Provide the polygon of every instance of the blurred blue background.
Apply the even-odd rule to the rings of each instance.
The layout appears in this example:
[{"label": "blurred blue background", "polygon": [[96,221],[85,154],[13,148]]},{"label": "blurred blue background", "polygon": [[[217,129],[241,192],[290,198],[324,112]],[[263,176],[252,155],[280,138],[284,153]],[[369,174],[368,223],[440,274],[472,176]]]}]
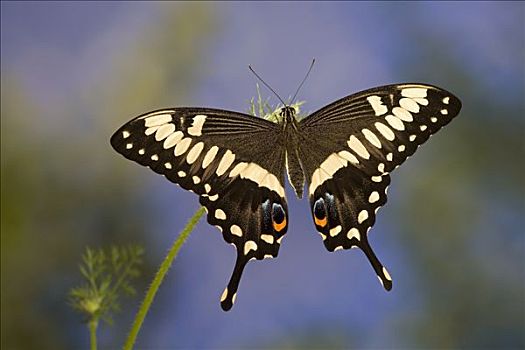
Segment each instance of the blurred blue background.
[{"label": "blurred blue background", "polygon": [[86,246],[101,247],[136,242],[146,248],[146,263],[137,298],[125,301],[113,327],[100,327],[100,348],[121,347],[146,286],[170,245],[198,206],[197,198],[146,169],[124,159],[110,148],[109,137],[118,127],[136,115],[153,109],[176,106],[204,106],[246,111],[255,92],[255,77],[246,69],[249,63],[283,96],[292,95],[314,56],[318,62],[298,98],[307,102],[302,111],[313,111],[334,100],[369,87],[398,82],[426,82],[446,88],[461,98],[464,106],[459,116],[394,173],[387,206],[382,209],[370,236],[372,246],[395,280],[392,292],[384,292],[364,255],[356,250],[327,253],[314,229],[306,200],[298,201],[288,187],[291,224],[278,259],[248,264],[234,309],[224,314],[218,302],[233,267],[235,255],[216,230],[202,220],[187,242],[161,288],[137,341],[140,349],[266,348],[270,349],[345,348],[525,348],[525,65],[525,4],[520,2],[295,3],[1,2],[1,317],[2,349],[88,349],[89,337],[81,317],[67,306],[68,289],[81,282],[77,264]]}]

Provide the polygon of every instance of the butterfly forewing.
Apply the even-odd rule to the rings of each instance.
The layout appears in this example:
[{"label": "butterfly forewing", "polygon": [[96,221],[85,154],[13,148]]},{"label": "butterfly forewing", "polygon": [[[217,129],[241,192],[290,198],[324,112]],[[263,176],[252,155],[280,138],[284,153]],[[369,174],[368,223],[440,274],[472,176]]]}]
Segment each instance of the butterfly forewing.
[{"label": "butterfly forewing", "polygon": [[384,287],[389,290],[392,284],[389,274],[379,261],[368,244],[367,233],[374,223],[377,210],[387,202],[386,192],[390,181],[389,173],[413,154],[420,145],[458,114],[461,107],[460,101],[449,92],[430,85],[414,84],[403,84],[378,87],[343,98],[325,107],[302,120],[300,128],[303,138],[299,151],[302,167],[305,172],[314,224],[323,238],[326,248],[331,251],[357,246],[365,252]]},{"label": "butterfly forewing", "polygon": [[111,139],[112,146],[125,157],[148,167],[184,188],[200,195],[200,203],[206,207],[208,222],[220,229],[226,242],[233,244],[237,251],[237,259],[231,279],[221,298],[221,305],[226,311],[232,307],[244,266],[250,259],[262,259],[277,256],[281,240],[287,229],[287,207],[284,190],[284,141],[282,129],[276,124],[244,114],[212,109],[196,108],[172,108],[153,112],[137,117],[119,129]]}]

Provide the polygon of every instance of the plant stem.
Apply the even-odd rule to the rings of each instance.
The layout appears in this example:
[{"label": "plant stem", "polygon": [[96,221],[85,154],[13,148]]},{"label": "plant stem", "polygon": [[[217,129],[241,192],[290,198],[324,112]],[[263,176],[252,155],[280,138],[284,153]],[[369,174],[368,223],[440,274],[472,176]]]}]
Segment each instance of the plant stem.
[{"label": "plant stem", "polygon": [[133,349],[136,339],[146,315],[159,288],[174,259],[176,258],[181,247],[200,219],[205,212],[205,208],[201,206],[189,221],[183,230],[172,245],[166,257],[160,266],[155,276],[137,313],[123,349],[125,350],[129,350]]},{"label": "plant stem", "polygon": [[88,326],[90,334],[90,349],[93,350],[97,350],[97,333],[96,335],[98,324],[98,319],[94,318],[89,321]]}]

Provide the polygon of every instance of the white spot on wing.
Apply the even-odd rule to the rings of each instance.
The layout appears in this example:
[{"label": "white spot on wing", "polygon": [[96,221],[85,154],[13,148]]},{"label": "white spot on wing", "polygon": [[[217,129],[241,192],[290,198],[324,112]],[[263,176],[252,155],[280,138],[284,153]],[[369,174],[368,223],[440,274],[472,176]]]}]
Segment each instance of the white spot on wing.
[{"label": "white spot on wing", "polygon": [[327,179],[328,179],[328,175],[326,174],[323,175],[321,171],[318,168],[312,175],[312,176],[309,188],[309,194],[312,195],[314,194],[316,189]]},{"label": "white spot on wing", "polygon": [[431,122],[433,123],[435,123],[439,120],[435,117],[431,117]]},{"label": "white spot on wing", "polygon": [[413,118],[410,112],[403,108],[399,107],[394,107],[392,111],[395,116],[401,120],[407,122],[412,122],[413,120]]},{"label": "white spot on wing", "polygon": [[145,153],[145,149],[141,149],[137,152],[141,155],[144,155]]},{"label": "white spot on wing", "polygon": [[402,88],[401,94],[403,97],[416,98],[423,98],[427,96],[427,89],[425,88],[404,88],[403,90]]},{"label": "white spot on wing", "polygon": [[443,109],[439,112],[443,115],[447,115],[448,113],[447,109]]},{"label": "white spot on wing", "polygon": [[404,152],[405,150],[405,146],[403,145],[399,145],[398,148],[399,153],[400,152]]},{"label": "white spot on wing", "polygon": [[257,244],[253,241],[249,240],[251,241],[247,241],[244,246],[244,255],[246,255],[252,250],[256,251],[257,249]]},{"label": "white spot on wing", "polygon": [[183,176],[184,178],[187,174],[183,171],[178,171],[177,175],[182,178]]},{"label": "white spot on wing", "polygon": [[397,130],[402,131],[405,129],[404,126],[403,122],[397,117],[393,115],[387,115],[385,118],[385,119],[391,127]]},{"label": "white spot on wing", "polygon": [[248,179],[253,181],[261,187],[265,187],[271,190],[276,192],[279,196],[283,197],[285,196],[285,192],[283,187],[276,176],[270,173],[261,167],[257,164],[252,162],[239,173],[240,177],[244,179]]},{"label": "white spot on wing", "polygon": [[179,143],[178,142],[175,148],[174,153],[175,156],[179,156],[187,151],[191,143],[192,139],[187,137],[187,138],[182,139]]},{"label": "white spot on wing", "polygon": [[216,171],[217,176],[220,176],[224,174],[234,161],[235,159],[235,155],[232,151],[228,150],[226,150],[220,162]]},{"label": "white spot on wing", "polygon": [[447,97],[444,97],[442,101],[444,104],[449,104],[449,99],[451,98]]},{"label": "white spot on wing", "polygon": [[410,112],[417,113],[419,112],[420,108],[418,104],[413,100],[409,98],[401,98],[399,102],[400,106],[404,109]]},{"label": "white spot on wing", "polygon": [[166,169],[172,169],[172,167],[171,163],[167,162],[164,164],[164,165]]},{"label": "white spot on wing", "polygon": [[151,160],[156,161],[160,160],[159,159],[158,155],[157,154],[153,154],[151,157]]},{"label": "white spot on wing", "polygon": [[353,238],[357,238],[355,239],[360,240],[360,234],[357,228],[352,228],[348,231],[347,236],[347,237],[350,241]]},{"label": "white spot on wing", "polygon": [[193,183],[196,184],[200,183],[201,179],[197,176],[193,176],[192,179]]},{"label": "white spot on wing", "polygon": [[427,128],[427,126],[425,125],[421,125],[420,128],[421,131],[425,131]]},{"label": "white spot on wing", "polygon": [[320,167],[324,170],[331,176],[337,172],[340,168],[346,167],[347,163],[347,161],[339,156],[337,153],[332,153],[321,163]]},{"label": "white spot on wing", "polygon": [[234,235],[241,237],[242,237],[242,233],[243,233],[241,228],[237,225],[232,225],[230,228],[230,232]]},{"label": "white spot on wing", "polygon": [[211,186],[208,184],[206,184],[205,183],[204,188],[207,194],[208,193],[211,191]]},{"label": "white spot on wing", "polygon": [[341,225],[339,225],[331,229],[330,230],[329,232],[330,236],[334,237],[340,233],[342,229]]},{"label": "white spot on wing", "polygon": [[386,138],[387,140],[392,141],[395,139],[395,135],[393,131],[387,126],[379,122],[376,122],[374,125],[379,132],[380,132],[382,136]]},{"label": "white spot on wing", "polygon": [[218,198],[219,197],[218,194],[214,194],[216,195],[210,196],[207,198],[211,201],[216,201]]},{"label": "white spot on wing", "polygon": [[368,217],[368,211],[364,210],[362,210],[358,215],[358,223],[360,224],[364,222]]},{"label": "white spot on wing", "polygon": [[412,143],[416,138],[416,135],[410,135],[409,138],[409,139]]},{"label": "white spot on wing", "polygon": [[347,151],[341,151],[338,153],[341,158],[345,159],[350,162],[355,164],[359,164],[359,162],[357,158],[351,153]]},{"label": "white spot on wing", "polygon": [[428,100],[424,98],[414,98],[412,99],[418,103],[418,104],[426,106],[429,104]]},{"label": "white spot on wing", "polygon": [[382,182],[382,177],[380,176],[372,176],[371,179],[374,182],[378,182],[378,183]]},{"label": "white spot on wing", "polygon": [[129,137],[130,135],[131,134],[127,131],[124,131],[123,130],[122,135],[124,139]]},{"label": "white spot on wing", "polygon": [[226,215],[224,211],[220,209],[216,209],[215,214],[215,218],[221,220],[226,220]]},{"label": "white spot on wing", "polygon": [[132,143],[128,143],[127,145],[126,143],[126,149],[130,149],[134,146],[133,145]]},{"label": "white spot on wing", "polygon": [[198,143],[194,145],[188,153],[186,160],[188,164],[193,164],[197,158],[198,158],[204,147],[204,143],[202,142],[198,142]]},{"label": "white spot on wing", "polygon": [[243,162],[239,162],[230,172],[229,177],[235,177],[239,175],[248,165],[248,163]]},{"label": "white spot on wing", "polygon": [[175,125],[171,123],[170,123],[160,126],[157,130],[155,136],[156,141],[160,141],[164,139],[175,131]]},{"label": "white spot on wing", "polygon": [[367,100],[370,104],[374,110],[376,116],[379,116],[385,114],[388,110],[386,106],[382,104],[381,97],[379,96],[369,96],[371,97],[367,97]]},{"label": "white spot on wing", "polygon": [[176,131],[167,137],[165,141],[164,139],[163,147],[164,149],[168,149],[174,146],[183,138],[184,134],[180,131]]},{"label": "white spot on wing", "polygon": [[158,130],[159,126],[154,126],[156,127],[151,127],[146,129],[145,131],[145,135],[149,136],[150,135],[154,133]]},{"label": "white spot on wing", "polygon": [[383,273],[387,280],[392,281],[392,279],[389,273],[385,267],[384,266],[382,270],[383,272]]},{"label": "white spot on wing", "polygon": [[228,288],[225,288],[225,289],[222,294],[220,300],[222,303],[225,300],[228,294]]},{"label": "white spot on wing", "polygon": [[384,287],[384,285],[382,279],[381,280],[380,276],[377,276],[378,279],[382,286]]},{"label": "white spot on wing", "polygon": [[188,133],[193,136],[201,136],[202,134],[202,128],[206,119],[206,115],[196,115],[193,119],[193,121],[192,126],[187,129]]},{"label": "white spot on wing", "polygon": [[205,169],[214,159],[219,149],[217,146],[212,146],[208,151],[205,156],[202,163],[202,168]]},{"label": "white spot on wing", "polygon": [[388,153],[386,156],[387,161],[392,161],[393,159],[393,155],[392,153]]},{"label": "white spot on wing", "polygon": [[172,116],[169,114],[160,114],[152,116],[149,117],[145,117],[145,127],[149,128],[150,127],[159,126],[168,123],[172,121]]},{"label": "white spot on wing", "polygon": [[381,148],[381,143],[380,141],[374,133],[369,130],[365,128],[361,130],[363,134],[368,141],[377,148]]},{"label": "white spot on wing", "polygon": [[274,236],[266,234],[263,234],[260,236],[261,240],[262,240],[269,244],[273,244],[274,242]]},{"label": "white spot on wing", "polygon": [[361,157],[365,159],[369,159],[370,158],[370,154],[368,152],[365,147],[358,138],[353,135],[352,134],[347,142],[348,146]]},{"label": "white spot on wing", "polygon": [[[320,166],[318,169],[316,169],[312,175],[312,179],[310,183],[309,190],[309,194],[313,195],[316,189],[323,183],[327,180],[332,178],[333,175],[340,169],[347,166],[348,160],[336,153],[332,153]],[[349,152],[346,153],[350,154],[354,158]]]},{"label": "white spot on wing", "polygon": [[370,195],[368,200],[370,204],[377,202],[380,198],[379,193],[377,191],[373,191]]}]

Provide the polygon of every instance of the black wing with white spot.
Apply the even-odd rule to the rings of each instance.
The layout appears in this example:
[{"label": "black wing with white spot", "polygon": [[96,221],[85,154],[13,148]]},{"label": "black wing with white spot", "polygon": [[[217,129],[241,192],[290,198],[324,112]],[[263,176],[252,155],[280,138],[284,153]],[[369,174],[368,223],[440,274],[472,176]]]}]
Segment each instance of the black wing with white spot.
[{"label": "black wing with white spot", "polygon": [[281,240],[287,231],[288,213],[284,187],[284,138],[282,130],[277,124],[244,114],[214,109],[196,108],[174,108],[151,112],[137,117],[120,128],[111,138],[111,143],[115,150],[130,159],[150,168],[183,188],[194,192],[200,196],[200,203],[208,209],[207,220],[221,231],[226,242],[233,244],[237,251],[237,258],[231,279],[221,298],[221,306],[226,311],[232,307],[245,264],[252,259],[262,259],[277,256]]},{"label": "black wing with white spot", "polygon": [[406,160],[424,142],[457,115],[461,107],[461,102],[449,92],[433,86],[420,84],[401,84],[380,87],[364,91],[341,99],[323,108],[300,122],[301,139],[298,154],[309,185],[308,189],[314,222],[328,251],[358,247],[366,254],[385,289],[391,290],[392,282],[389,274],[379,261],[368,244],[367,233],[374,223],[377,210],[387,202],[386,190],[390,182],[390,172]]}]

